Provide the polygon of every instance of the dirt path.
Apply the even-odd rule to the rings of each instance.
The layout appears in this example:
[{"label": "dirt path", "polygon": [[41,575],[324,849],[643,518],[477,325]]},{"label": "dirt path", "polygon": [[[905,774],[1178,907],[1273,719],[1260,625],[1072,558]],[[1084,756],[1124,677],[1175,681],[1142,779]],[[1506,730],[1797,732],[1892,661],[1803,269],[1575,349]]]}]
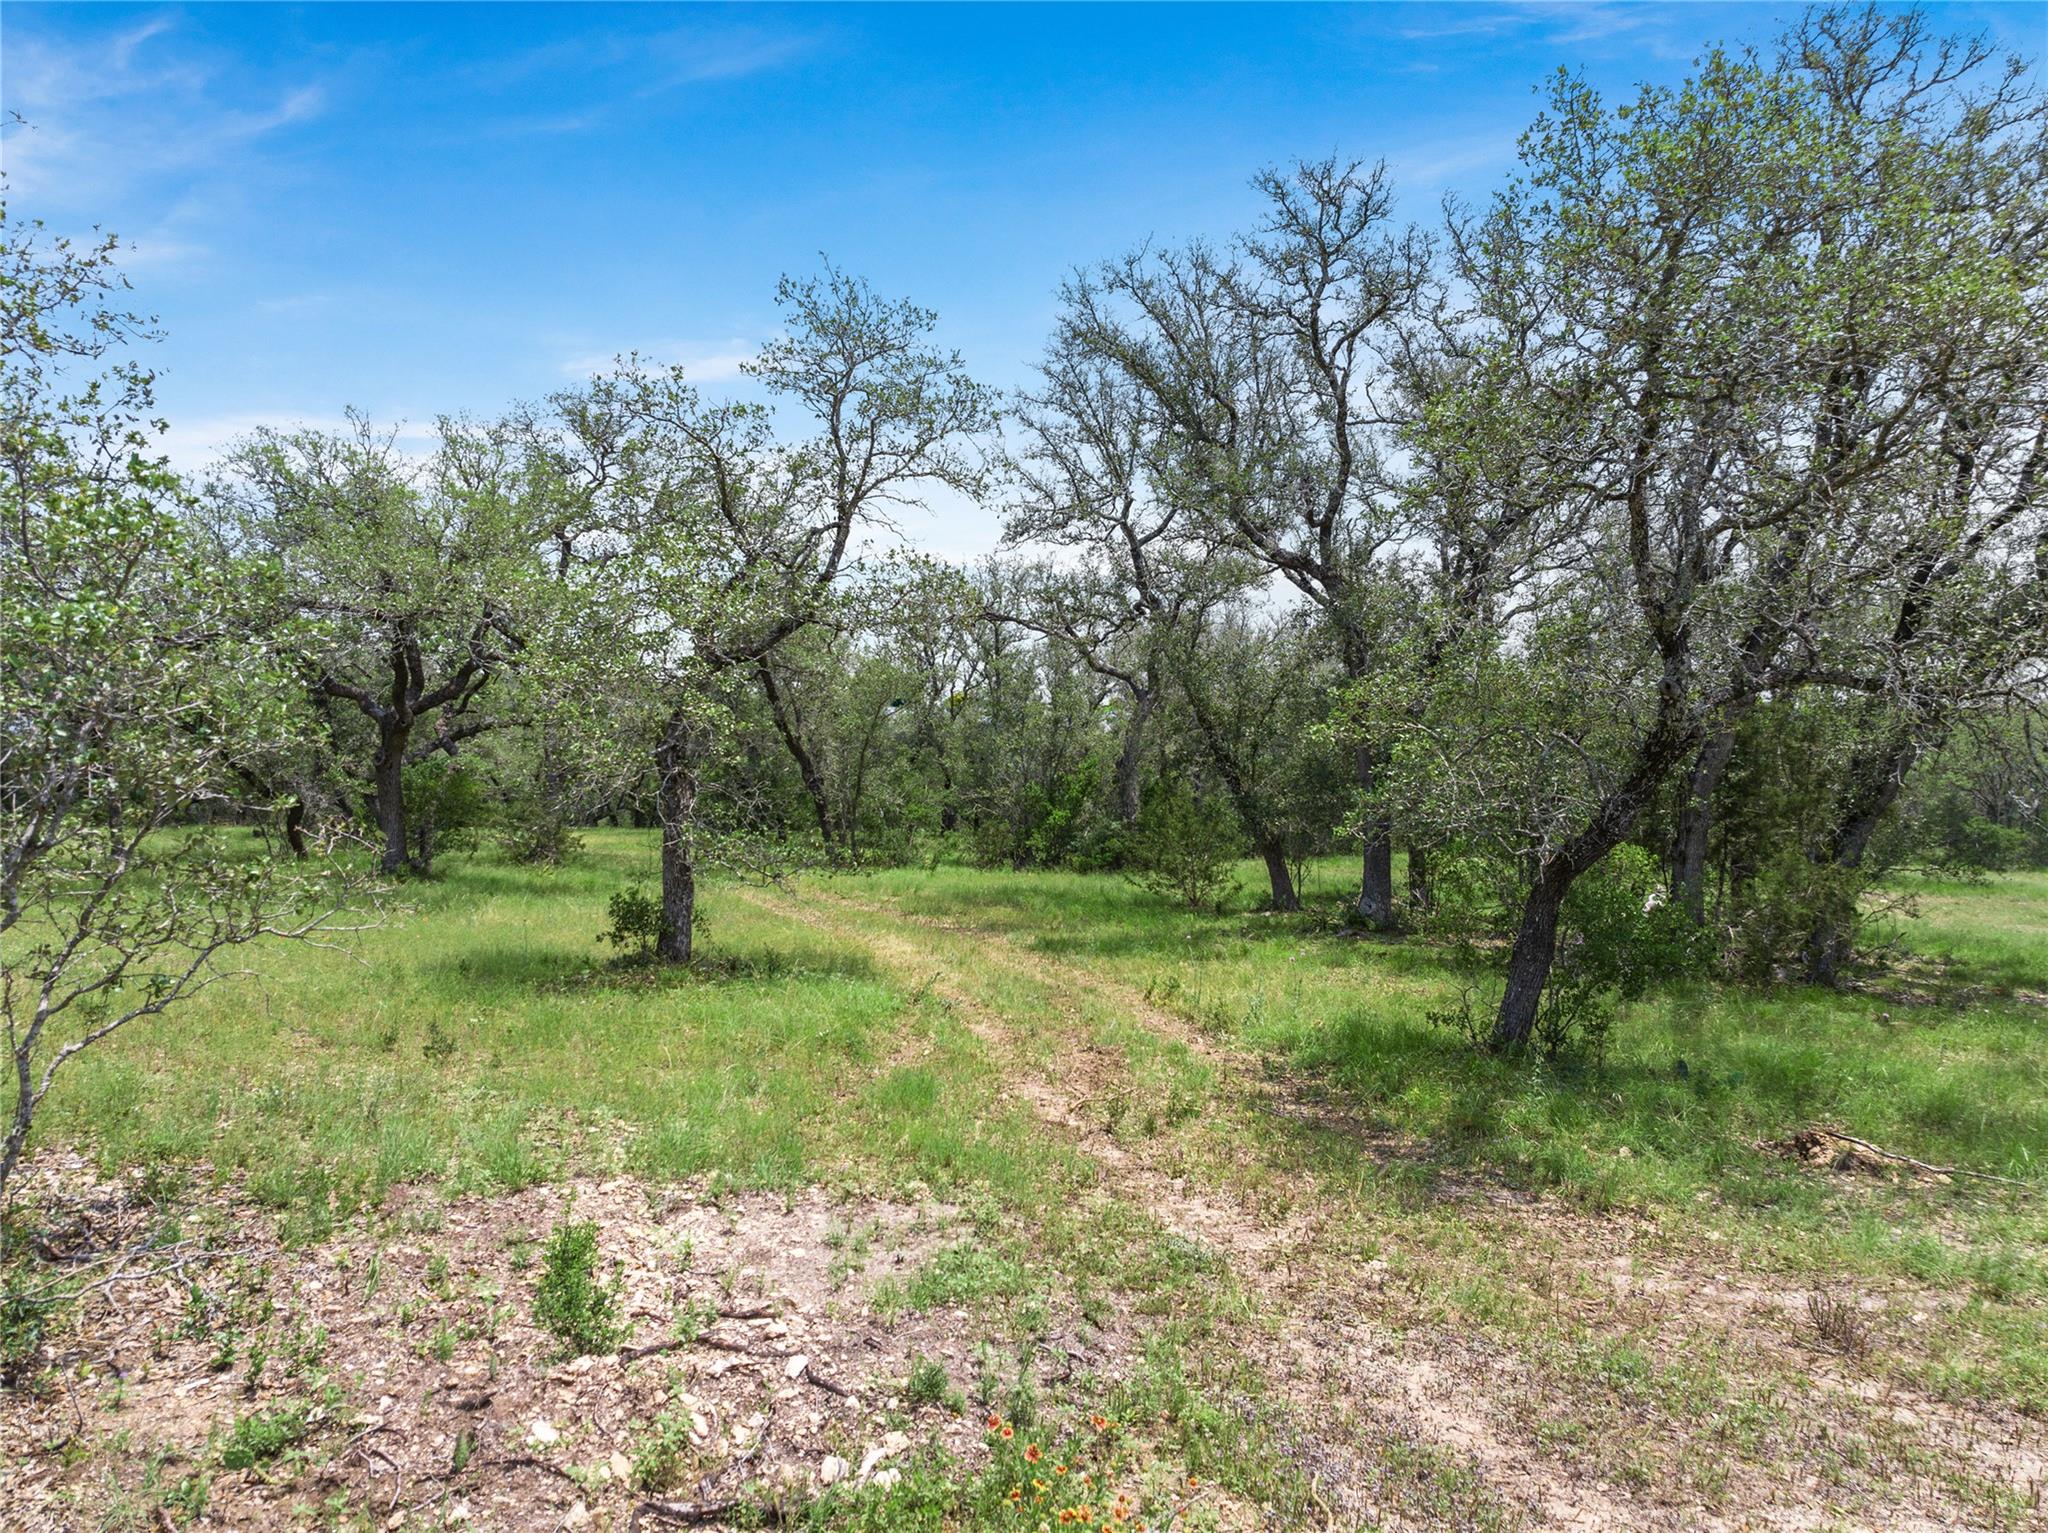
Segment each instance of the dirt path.
[{"label": "dirt path", "polygon": [[[999,1060],[1010,1088],[1039,1118],[1059,1129],[1099,1167],[1101,1190],[1219,1256],[1252,1302],[1265,1371],[1293,1417],[1292,1435],[1338,1526],[1455,1526],[1504,1521],[1545,1529],[1787,1529],[1863,1527],[1927,1531],[1971,1524],[1968,1511],[1940,1489],[1948,1453],[1973,1472],[2021,1487],[2044,1474],[2043,1447],[2035,1425],[2010,1417],[1992,1425],[2003,1445],[1986,1461],[1984,1418],[1914,1393],[1904,1401],[1890,1385],[1876,1404],[1837,1384],[1819,1390],[1819,1415],[1880,1416],[1896,1438],[1902,1421],[1938,1460],[1861,1496],[1821,1475],[1783,1475],[1781,1466],[1727,1462],[1728,1487],[1713,1506],[1663,1485],[1618,1486],[1600,1470],[1608,1454],[1558,1455],[1539,1442],[1529,1407],[1547,1385],[1509,1348],[1441,1327],[1389,1323],[1370,1264],[1361,1266],[1322,1190],[1301,1170],[1261,1165],[1260,1182],[1283,1187],[1277,1201],[1191,1180],[1169,1142],[1118,1139],[1097,1107],[1128,1078],[1127,1060],[1093,1040],[1088,1010],[1102,1007],[1187,1050],[1217,1077],[1209,1108],[1231,1120],[1272,1113],[1359,1141],[1366,1131],[1317,1104],[1303,1106],[1255,1060],[1153,1004],[1139,989],[1019,945],[1003,934],[827,892],[814,897],[748,896],[764,908],[867,947],[883,965],[912,985],[928,985]],[[1468,1468],[1484,1490],[1475,1507],[1419,1509],[1391,1483],[1384,1465],[1416,1448]],[[952,945],[972,943],[971,961],[1005,971],[1049,991],[1053,1011],[1024,1020],[991,1006],[962,975]],[[1676,1307],[1687,1293],[1722,1290],[1711,1274],[1665,1272],[1634,1285],[1634,1301]],[[1634,1260],[1596,1237],[1580,1253],[1585,1268],[1629,1297]],[[1710,1299],[1671,1317],[1671,1325],[1749,1337],[1743,1316]],[[1383,1145],[1409,1155],[1420,1147]]]},{"label": "dirt path", "polygon": [[[1373,1462],[1392,1441],[1438,1448],[1475,1465],[1492,1494],[1545,1529],[1651,1527],[1642,1513],[1592,1488],[1558,1483],[1495,1429],[1483,1388],[1475,1388],[1469,1359],[1452,1366],[1367,1322],[1317,1260],[1316,1214],[1298,1211],[1275,1222],[1222,1189],[1205,1189],[1151,1163],[1144,1147],[1121,1143],[1088,1109],[1124,1062],[1075,1034],[1084,1027],[1079,1001],[1107,1000],[1162,1036],[1182,1044],[1252,1098],[1270,1094],[1251,1060],[1218,1044],[1130,989],[1021,950],[995,934],[912,918],[885,908],[830,895],[821,900],[759,899],[763,907],[867,947],[899,977],[931,986],[1003,1064],[1015,1092],[1041,1119],[1065,1132],[1100,1168],[1102,1190],[1222,1258],[1255,1303],[1273,1386],[1297,1416],[1294,1431],[1340,1526],[1368,1526],[1390,1511],[1371,1498],[1382,1479]],[[902,934],[875,931],[847,918],[849,913],[973,939],[983,959],[1064,992],[1056,1025],[1063,1050],[1049,1051],[1045,1031],[1029,1034],[970,993],[936,947]],[[1317,1201],[1305,1178],[1296,1178],[1290,1208],[1312,1211]],[[1060,1068],[1049,1076],[1036,1064],[1054,1060]]]}]

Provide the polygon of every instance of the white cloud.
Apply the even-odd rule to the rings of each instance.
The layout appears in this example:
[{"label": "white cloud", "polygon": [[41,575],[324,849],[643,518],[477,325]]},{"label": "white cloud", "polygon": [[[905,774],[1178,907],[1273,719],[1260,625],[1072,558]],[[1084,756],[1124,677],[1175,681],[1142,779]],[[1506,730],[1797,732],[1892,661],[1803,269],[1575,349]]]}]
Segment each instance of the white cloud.
[{"label": "white cloud", "polygon": [[[231,413],[173,423],[154,445],[181,474],[200,475],[216,464],[230,448],[263,428],[290,431],[353,432],[354,426],[346,416],[332,413],[274,410]],[[432,449],[436,437],[431,426],[401,424],[394,428],[385,425],[403,456],[422,462]]]},{"label": "white cloud", "polygon": [[253,87],[225,79],[221,65],[183,42],[171,17],[160,16],[113,35],[60,36],[13,18],[3,41],[8,110],[19,116],[0,141],[0,155],[13,193],[96,210],[112,204],[116,193],[128,185],[185,173],[232,176],[246,148],[284,129],[313,120],[328,108],[328,91],[318,79]]},{"label": "white cloud", "polygon": [[[742,376],[742,367],[758,355],[758,345],[739,339],[711,343],[659,342],[639,349],[643,362],[656,366],[681,365],[687,380],[699,383],[733,380]],[[611,370],[627,348],[612,352],[587,352],[562,361],[559,369],[565,376],[580,379]]]}]

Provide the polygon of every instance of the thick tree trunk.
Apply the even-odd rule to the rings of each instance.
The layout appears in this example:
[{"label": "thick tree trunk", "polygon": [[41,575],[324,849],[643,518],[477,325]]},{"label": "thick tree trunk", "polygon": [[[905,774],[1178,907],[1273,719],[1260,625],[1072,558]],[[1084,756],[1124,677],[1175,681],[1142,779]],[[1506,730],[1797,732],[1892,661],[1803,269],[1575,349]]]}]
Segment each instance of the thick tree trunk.
[{"label": "thick tree trunk", "polygon": [[1293,882],[1287,858],[1283,849],[1271,842],[1262,842],[1258,848],[1269,878],[1271,908],[1282,911],[1294,911],[1300,909],[1300,901]]},{"label": "thick tree trunk", "polygon": [[1133,690],[1131,713],[1125,731],[1115,770],[1115,784],[1119,817],[1126,826],[1136,824],[1142,809],[1141,761],[1147,726],[1157,704],[1157,690],[1147,688]]},{"label": "thick tree trunk", "polygon": [[1714,796],[1735,749],[1736,737],[1733,728],[1725,728],[1714,734],[1700,750],[1686,779],[1671,856],[1673,898],[1695,923],[1704,923],[1706,912],[1706,873]]},{"label": "thick tree trunk", "polygon": [[657,955],[664,963],[687,964],[691,959],[696,888],[694,858],[694,818],[699,789],[704,736],[701,727],[684,712],[673,715],[656,750],[656,805],[662,833],[661,857],[663,929],[657,944]]},{"label": "thick tree trunk", "polygon": [[379,732],[379,745],[373,761],[373,805],[383,844],[381,867],[384,872],[393,873],[405,868],[408,854],[408,840],[402,778],[404,759],[410,731],[402,727],[382,725]]},{"label": "thick tree trunk", "polygon": [[[1375,820],[1366,823],[1363,846],[1361,888],[1355,909],[1357,920],[1374,930],[1392,930],[1397,924],[1392,867],[1392,847],[1390,829],[1384,822]],[[1356,754],[1357,779],[1362,793],[1370,794],[1375,784],[1375,762],[1371,748],[1361,745]]]},{"label": "thick tree trunk", "polygon": [[1559,864],[1552,863],[1540,870],[1528,894],[1508,967],[1506,985],[1492,1038],[1492,1046],[1499,1051],[1519,1050],[1527,1044],[1533,1032],[1543,992],[1555,958],[1558,922],[1562,903],[1572,879]]}]

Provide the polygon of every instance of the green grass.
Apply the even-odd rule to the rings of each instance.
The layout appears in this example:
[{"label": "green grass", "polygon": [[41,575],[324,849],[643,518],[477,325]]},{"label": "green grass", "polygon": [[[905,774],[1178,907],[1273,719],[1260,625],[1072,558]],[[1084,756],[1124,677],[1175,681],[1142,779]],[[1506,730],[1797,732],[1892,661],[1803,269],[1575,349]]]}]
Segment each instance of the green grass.
[{"label": "green grass", "polygon": [[[1709,1186],[1728,1197],[1777,1201],[1793,1182],[1755,1144],[1823,1121],[1925,1159],[2036,1179],[2048,1137],[2048,1052],[2040,1046],[2048,1011],[2026,998],[1965,993],[1952,1005],[1906,1005],[1882,995],[1683,982],[1628,1010],[1602,1069],[1561,1071],[1478,1058],[1454,1034],[1423,1019],[1473,981],[1446,953],[1423,944],[1325,938],[1306,919],[1247,914],[1219,919],[1188,915],[1113,878],[1055,874],[988,875],[972,869],[893,870],[838,885],[854,895],[881,895],[911,913],[984,927],[1131,985],[1197,1022],[1340,1089],[1390,1127],[1427,1139],[1440,1153],[1541,1183],[1590,1186],[1588,1161],[1626,1148],[1637,1162],[1611,1191],[1650,1198],[1688,1198]],[[1918,917],[1892,917],[1903,945],[2048,988],[2048,874],[2022,874],[1920,894]]]},{"label": "green grass", "polygon": [[[1165,1397],[1182,1459],[1223,1464],[1244,1453],[1246,1495],[1279,1496],[1280,1471],[1230,1430],[1215,1401],[1257,1393],[1253,1366],[1220,1340],[1258,1317],[1213,1252],[1098,1190],[1095,1167],[1033,1117],[1010,1071],[1057,1079],[1078,1050],[1102,1061],[1084,1104],[1091,1121],[1191,1185],[1220,1187],[1279,1216],[1312,1199],[1326,1262],[1384,1269],[1381,1320],[1489,1338],[1516,1351],[1554,1392],[1530,1418],[1561,1451],[1602,1453],[1654,1410],[1693,1434],[1605,1472],[1681,1478],[1708,1494],[1732,1456],[1763,1462],[1801,1437],[1787,1410],[1803,1378],[1759,1365],[1738,1336],[1691,1337],[1650,1304],[1617,1304],[1581,1235],[1626,1230],[1634,1258],[1785,1290],[1821,1286],[1899,1295],[1872,1368],[1949,1396],[2048,1414],[2048,1049],[2048,874],[1909,884],[1884,933],[1912,962],[1849,993],[1677,980],[1621,1016],[1604,1063],[1563,1068],[1483,1057],[1425,1017],[1473,981],[1446,945],[1336,934],[1350,863],[1313,867],[1307,915],[1258,914],[1259,870],[1245,865],[1232,914],[1195,916],[1114,876],[909,868],[819,879],[792,898],[712,884],[700,970],[680,977],[615,965],[597,940],[612,892],[655,880],[652,834],[599,830],[571,866],[549,872],[460,857],[344,951],[282,946],[257,955],[262,978],[226,984],[91,1053],[59,1080],[38,1137],[95,1146],[106,1161],[239,1172],[294,1236],[313,1239],[399,1181],[486,1192],[592,1170],[781,1190],[810,1185],[951,1198],[976,1229],[878,1290],[876,1308],[908,1313],[961,1305],[1023,1337],[1054,1292],[1086,1311],[1111,1294],[1149,1329],[1146,1410]],[[1810,1124],[1828,1124],[1915,1156],[2029,1183],[1857,1181],[1788,1162],[1768,1146]],[[1444,1464],[1387,1462],[1406,1506],[1463,1505],[1470,1492]],[[1246,1058],[1258,1090],[1139,1015],[1135,994]],[[964,1488],[941,1466],[929,1478],[932,1506],[959,1511]],[[848,1498],[837,1521],[924,1516]],[[993,1019],[1023,1053],[1009,1060],[974,1031]],[[1540,1204],[1473,1194],[1473,1187],[1540,1195]]]},{"label": "green grass", "polygon": [[322,1218],[379,1197],[392,1183],[437,1178],[453,1190],[520,1187],[580,1167],[613,1166],[660,1179],[715,1173],[737,1187],[787,1187],[828,1179],[939,1189],[988,1184],[1025,1203],[1050,1194],[1042,1180],[1059,1153],[1033,1141],[1021,1110],[997,1101],[972,1039],[944,1011],[893,988],[865,958],[719,889],[705,899],[712,962],[703,974],[672,977],[613,965],[596,940],[613,890],[655,878],[654,842],[641,834],[596,831],[574,865],[550,872],[517,868],[490,857],[448,860],[443,878],[401,888],[404,907],[339,950],[280,945],[260,955],[261,977],[219,984],[173,1014],[134,1029],[69,1066],[38,1127],[42,1139],[92,1142],[110,1163],[207,1160],[220,1172],[246,1171],[255,1196],[300,1216],[317,1236]]},{"label": "green grass", "polygon": [[1877,917],[1875,935],[1893,940],[1905,951],[1948,965],[1958,979],[1999,989],[2032,991],[2037,1000],[2048,994],[2048,870],[1994,874],[1980,880],[1961,881],[1906,874],[1894,880],[1893,891],[1907,899],[1902,909]]}]

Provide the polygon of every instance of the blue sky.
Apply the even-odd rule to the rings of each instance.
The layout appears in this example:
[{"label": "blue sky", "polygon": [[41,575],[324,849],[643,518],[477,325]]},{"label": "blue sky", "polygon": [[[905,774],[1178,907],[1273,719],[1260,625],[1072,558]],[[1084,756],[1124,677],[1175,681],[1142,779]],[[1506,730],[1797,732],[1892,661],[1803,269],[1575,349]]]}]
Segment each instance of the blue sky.
[{"label": "blue sky", "polygon": [[[979,377],[1005,387],[1024,381],[1046,334],[1062,274],[1143,240],[1227,235],[1254,212],[1245,181],[1259,164],[1333,151],[1391,162],[1407,215],[1428,219],[1447,190],[1481,196],[1507,170],[1539,82],[1563,65],[1611,89],[1678,77],[1706,41],[1769,37],[1797,5],[1462,5],[1121,7],[209,6],[7,4],[0,22],[0,105],[28,120],[0,138],[13,211],[75,233],[99,224],[125,238],[138,302],[163,320],[161,397],[176,458],[192,464],[256,422],[331,421],[352,404],[383,420],[425,422],[446,409],[484,413],[562,385],[625,347],[684,363],[715,387],[773,330],[776,275],[815,268],[820,254],[933,308]],[[2048,11],[2026,3],[1935,8],[1938,22],[2040,56]],[[993,543],[993,520],[951,506],[918,535],[938,552],[966,556]]]}]

